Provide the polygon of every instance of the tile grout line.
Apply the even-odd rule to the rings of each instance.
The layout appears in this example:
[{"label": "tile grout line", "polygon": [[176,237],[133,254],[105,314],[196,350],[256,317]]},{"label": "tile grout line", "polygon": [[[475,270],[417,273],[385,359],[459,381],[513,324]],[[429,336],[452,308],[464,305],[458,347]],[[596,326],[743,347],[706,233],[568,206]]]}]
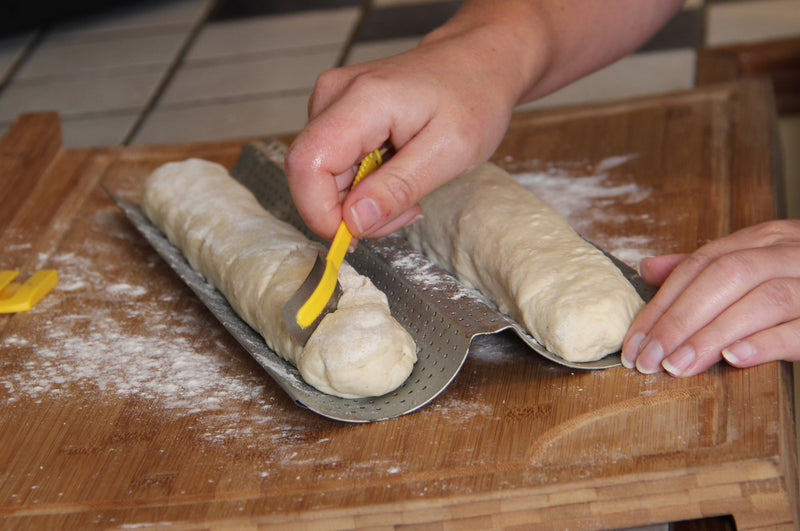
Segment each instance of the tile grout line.
[{"label": "tile grout line", "polygon": [[21,54],[16,59],[2,80],[0,80],[0,96],[1,98],[6,89],[15,78],[19,71],[31,56],[35,50],[42,41],[48,29],[37,28],[35,31],[35,35],[27,45]]},{"label": "tile grout line", "polygon": [[362,4],[360,10],[360,15],[358,21],[353,26],[349,34],[335,63],[335,67],[340,67],[345,66],[347,60],[351,52],[357,36],[367,18],[367,16],[374,6],[372,0],[365,0]]},{"label": "tile grout line", "polygon": [[123,138],[119,145],[129,145],[134,138],[139,132],[147,119],[150,115],[166,89],[169,85],[201,31],[202,31],[220,0],[214,0],[208,4],[196,23],[189,31],[185,40],[175,55],[173,60],[167,69],[161,80],[138,115],[135,121]]}]

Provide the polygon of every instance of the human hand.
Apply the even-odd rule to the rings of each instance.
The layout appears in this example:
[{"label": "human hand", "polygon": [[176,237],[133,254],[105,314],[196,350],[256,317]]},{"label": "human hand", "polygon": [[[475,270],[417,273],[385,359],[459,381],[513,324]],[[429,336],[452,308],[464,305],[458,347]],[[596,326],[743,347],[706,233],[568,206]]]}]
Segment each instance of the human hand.
[{"label": "human hand", "polygon": [[702,372],[724,357],[727,362],[738,367],[749,367],[775,360],[800,361],[800,220],[777,220],[755,225],[708,243],[690,255],[670,255],[647,258],[641,264],[641,274],[648,283],[662,287],[632,323],[623,344],[622,358],[624,366],[653,374],[663,369],[675,376],[691,376]]},{"label": "human hand", "polygon": [[[309,103],[309,123],[290,146],[285,162],[290,191],[300,214],[313,231],[330,240],[343,219],[354,236],[380,237],[392,232],[421,215],[417,201],[442,184],[484,162],[500,143],[515,105],[542,97],[638,48],[681,8],[682,0],[651,2],[620,0],[609,6],[605,2],[548,0],[465,0],[452,19],[425,37],[418,48],[390,58],[328,71],[320,75]],[[349,191],[357,162],[389,140],[395,148],[396,155]]]},{"label": "human hand", "polygon": [[[286,158],[286,171],[290,189],[298,210],[310,229],[326,239],[331,240],[342,218],[355,237],[379,237],[393,232],[421,215],[417,201],[434,189],[486,160],[495,150],[506,130],[513,108],[523,89],[519,65],[514,65],[513,54],[492,54],[480,32],[465,32],[454,36],[426,39],[418,48],[397,56],[325,72],[319,78],[309,104],[310,122],[291,145]],[[365,155],[382,145],[388,138],[397,153],[350,191],[355,166]]]}]

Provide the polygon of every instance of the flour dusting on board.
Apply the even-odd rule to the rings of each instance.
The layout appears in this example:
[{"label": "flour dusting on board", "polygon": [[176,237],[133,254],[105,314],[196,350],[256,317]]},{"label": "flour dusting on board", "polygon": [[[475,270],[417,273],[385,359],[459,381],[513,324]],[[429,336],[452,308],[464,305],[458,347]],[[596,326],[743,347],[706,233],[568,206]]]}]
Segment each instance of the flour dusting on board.
[{"label": "flour dusting on board", "polygon": [[[209,314],[194,296],[176,297],[171,278],[156,275],[160,285],[149,285],[132,277],[135,270],[147,270],[159,265],[160,258],[153,253],[137,256],[130,229],[117,211],[113,209],[96,213],[92,220],[97,239],[88,238],[51,257],[47,265],[58,270],[60,284],[31,310],[19,317],[33,322],[35,326],[11,327],[1,341],[0,402],[10,406],[22,402],[45,403],[64,397],[92,396],[120,400],[131,398],[149,401],[158,409],[171,411],[179,416],[203,413],[212,424],[203,437],[211,441],[223,439],[238,421],[213,414],[247,404],[249,423],[265,422],[272,418],[270,400],[264,389],[275,384],[248,358],[229,352],[236,345],[221,326],[208,326]],[[121,252],[130,252],[136,265],[110,258]]]},{"label": "flour dusting on board", "polygon": [[[625,164],[637,158],[636,154],[609,157],[589,166],[570,163],[552,163],[537,171],[523,171],[512,174],[522,185],[564,217],[577,232],[583,235],[591,233],[591,229],[599,224],[620,224],[632,219],[630,215],[621,214],[612,207],[616,205],[627,205],[639,203],[651,196],[651,190],[636,183],[630,178],[626,179],[622,169]],[[655,254],[653,239],[646,235],[632,234],[628,235],[593,238],[594,242],[633,267],[637,267],[642,258]],[[645,225],[654,221],[646,214],[638,217],[634,220]],[[611,170],[616,170],[614,180],[610,174]]]}]

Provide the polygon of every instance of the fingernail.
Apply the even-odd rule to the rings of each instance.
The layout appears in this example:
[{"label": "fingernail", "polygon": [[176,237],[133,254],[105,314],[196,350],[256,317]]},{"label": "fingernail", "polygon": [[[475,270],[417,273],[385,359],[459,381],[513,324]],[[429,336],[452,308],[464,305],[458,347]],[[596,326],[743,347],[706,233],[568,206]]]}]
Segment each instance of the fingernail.
[{"label": "fingernail", "polygon": [[621,359],[623,366],[629,369],[635,368],[635,360],[638,354],[641,344],[645,337],[644,333],[639,332],[633,335],[628,342],[624,345]]},{"label": "fingernail", "polygon": [[419,213],[408,222],[404,227],[407,227],[412,225],[416,223],[424,218],[424,214],[423,213]]},{"label": "fingernail", "polygon": [[755,352],[753,347],[750,343],[743,341],[737,341],[732,345],[722,350],[722,355],[729,364],[734,365],[738,365],[745,362],[752,357]]},{"label": "fingernail", "polygon": [[357,228],[360,234],[366,234],[380,219],[381,213],[376,202],[372,199],[368,197],[358,201],[352,206],[350,210]]},{"label": "fingernail", "polygon": [[673,376],[682,376],[688,368],[693,364],[696,359],[696,351],[689,345],[684,345],[677,350],[672,354],[662,361],[662,367]]},{"label": "fingernail", "polygon": [[662,347],[657,340],[650,340],[636,359],[636,368],[641,372],[645,374],[652,374],[660,371],[661,363],[664,358],[664,352]]}]

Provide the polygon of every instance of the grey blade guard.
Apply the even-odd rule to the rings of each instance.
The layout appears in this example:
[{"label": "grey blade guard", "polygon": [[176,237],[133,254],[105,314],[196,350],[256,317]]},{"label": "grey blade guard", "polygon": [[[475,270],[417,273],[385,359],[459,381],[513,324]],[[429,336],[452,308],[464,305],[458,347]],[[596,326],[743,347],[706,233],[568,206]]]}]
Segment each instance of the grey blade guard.
[{"label": "grey blade guard", "polygon": [[[620,365],[619,352],[590,363],[570,362],[546,350],[520,325],[504,314],[475,290],[467,289],[448,273],[411,248],[402,238],[391,236],[378,240],[361,240],[355,252],[347,254],[347,261],[359,272],[369,277],[387,296],[393,316],[409,331],[418,346],[418,360],[411,374],[401,387],[383,396],[357,399],[345,399],[323,393],[305,383],[296,368],[268,348],[262,337],[237,315],[224,297],[187,263],[182,254],[143,214],[138,205],[118,197],[106,189],[136,228],[236,339],[296,403],[325,417],[345,422],[369,422],[389,419],[414,411],[431,401],[449,385],[464,363],[472,340],[477,336],[512,330],[538,354],[558,364],[577,369],[602,369]],[[277,217],[297,227],[310,239],[321,241],[303,223],[292,202],[284,173],[281,166],[286,147],[279,142],[259,143],[245,145],[232,172],[233,177],[251,190],[262,205]],[[631,267],[611,257],[644,299],[649,301],[654,291]]]}]

